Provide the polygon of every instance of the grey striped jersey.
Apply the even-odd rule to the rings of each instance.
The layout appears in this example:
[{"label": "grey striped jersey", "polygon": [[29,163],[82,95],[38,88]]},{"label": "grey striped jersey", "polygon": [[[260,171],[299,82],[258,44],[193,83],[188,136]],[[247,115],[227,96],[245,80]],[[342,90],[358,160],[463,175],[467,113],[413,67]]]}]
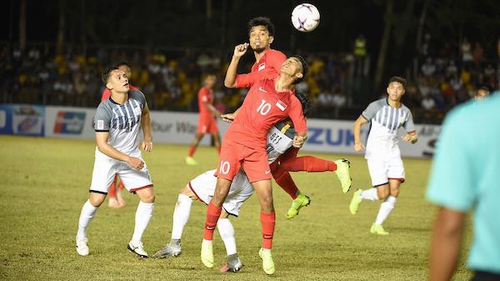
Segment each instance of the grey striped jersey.
[{"label": "grey striped jersey", "polygon": [[129,155],[134,151],[138,150],[139,146],[139,131],[140,133],[142,111],[146,103],[145,97],[143,93],[137,90],[128,92],[128,101],[122,105],[117,103],[110,98],[100,103],[96,111],[94,119],[94,130],[97,132],[109,132],[108,143],[121,152]]},{"label": "grey striped jersey", "polygon": [[267,144],[266,148],[268,156],[269,164],[273,163],[278,157],[286,152],[293,144],[293,139],[296,133],[292,125],[286,124],[282,122],[279,122],[273,126],[269,131],[267,137]]},{"label": "grey striped jersey", "polygon": [[366,144],[365,158],[368,159],[373,156],[400,156],[398,141],[397,132],[400,127],[404,128],[406,132],[411,132],[415,130],[415,128],[411,112],[407,107],[402,104],[398,109],[390,106],[387,98],[383,98],[369,104],[367,108],[363,111],[362,116],[370,122],[370,129],[368,133],[368,138]]}]

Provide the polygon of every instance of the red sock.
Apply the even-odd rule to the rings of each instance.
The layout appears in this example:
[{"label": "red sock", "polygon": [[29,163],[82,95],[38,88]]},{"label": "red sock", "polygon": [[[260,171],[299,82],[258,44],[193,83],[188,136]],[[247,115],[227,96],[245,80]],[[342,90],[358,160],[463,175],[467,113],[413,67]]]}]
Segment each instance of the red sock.
[{"label": "red sock", "polygon": [[222,206],[217,207],[210,202],[208,205],[206,219],[204,231],[204,239],[207,240],[213,240],[213,234],[215,229],[222,210]]},{"label": "red sock", "polygon": [[273,176],[276,182],[284,191],[290,195],[292,199],[296,199],[299,192],[299,190],[292,178],[290,174],[287,171],[283,170],[281,166],[278,166],[276,170],[273,170]]},{"label": "red sock", "polygon": [[118,188],[122,190],[124,189],[124,186],[121,180],[120,181],[118,185]]},{"label": "red sock", "polygon": [[189,151],[188,156],[191,157],[193,156],[197,148],[197,146],[190,146],[190,147]]},{"label": "red sock", "polygon": [[115,176],[112,183],[111,184],[108,192],[108,196],[111,198],[116,198],[116,187],[117,179],[117,175],[115,175]]},{"label": "red sock", "polygon": [[315,172],[336,171],[337,165],[332,161],[319,158],[311,156],[301,156],[303,157],[298,157],[281,163],[281,168],[287,171],[294,172],[298,172],[302,171]]},{"label": "red sock", "polygon": [[272,244],[275,226],[275,214],[274,212],[270,213],[266,213],[261,211],[260,216],[262,227],[262,232],[263,236],[262,243],[262,248],[266,249],[270,249],[272,248]]}]

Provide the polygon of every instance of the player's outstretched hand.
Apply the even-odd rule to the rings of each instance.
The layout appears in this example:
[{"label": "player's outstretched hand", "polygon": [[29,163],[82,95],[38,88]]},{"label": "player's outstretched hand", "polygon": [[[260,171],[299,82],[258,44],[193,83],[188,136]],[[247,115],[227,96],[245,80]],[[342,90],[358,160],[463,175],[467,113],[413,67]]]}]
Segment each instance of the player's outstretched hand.
[{"label": "player's outstretched hand", "polygon": [[360,152],[364,150],[365,148],[364,144],[362,143],[358,143],[354,145],[354,150],[358,152]]},{"label": "player's outstretched hand", "polygon": [[413,144],[417,142],[418,138],[417,134],[413,133],[415,134],[407,134],[403,136],[402,135],[402,140],[404,141],[411,142]]},{"label": "player's outstretched hand", "polygon": [[135,169],[140,170],[144,167],[144,163],[141,159],[134,157],[130,157],[128,161],[127,162],[131,167]]},{"label": "player's outstretched hand", "polygon": [[227,113],[229,114],[224,114],[220,115],[221,119],[226,122],[231,123],[233,120],[234,122],[235,114],[233,113]]},{"label": "player's outstretched hand", "polygon": [[296,135],[295,137],[294,135],[293,143],[293,147],[297,148],[301,148],[305,142],[307,138],[307,137],[300,136]]},{"label": "player's outstretched hand", "polygon": [[150,141],[145,141],[143,142],[142,143],[141,147],[144,151],[148,152],[151,152],[153,148],[153,143]]},{"label": "player's outstretched hand", "polygon": [[233,55],[234,57],[238,57],[238,58],[242,56],[246,53],[247,49],[248,49],[249,43],[244,43],[236,46],[235,47]]}]

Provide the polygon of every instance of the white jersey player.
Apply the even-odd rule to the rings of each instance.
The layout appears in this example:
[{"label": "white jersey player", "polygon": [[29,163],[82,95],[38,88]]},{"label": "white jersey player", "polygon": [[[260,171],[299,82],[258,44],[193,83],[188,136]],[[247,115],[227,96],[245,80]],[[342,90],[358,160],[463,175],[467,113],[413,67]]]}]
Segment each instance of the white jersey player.
[{"label": "white jersey player", "polygon": [[141,257],[149,257],[143,248],[142,236],[151,218],[154,206],[154,198],[153,185],[146,165],[141,155],[139,139],[139,133],[142,128],[144,140],[141,146],[144,150],[150,152],[152,148],[151,126],[148,106],[144,94],[139,91],[130,91],[127,77],[123,71],[115,67],[111,67],[104,71],[102,79],[106,86],[111,92],[111,98],[104,101],[98,106],[94,119],[94,126],[97,145],[95,153],[94,169],[89,194],[89,198],[82,208],[79,220],[76,242],[77,253],[84,256],[89,254],[89,249],[87,245],[87,229],[98,208],[104,201],[111,183],[114,179],[115,174],[119,175],[125,186],[129,191],[138,195],[140,200],[135,217],[135,228],[132,238],[127,247],[131,251]]},{"label": "white jersey player", "polygon": [[[177,256],[181,254],[181,240],[183,229],[189,218],[192,201],[197,199],[206,204],[209,203],[214,194],[217,180],[214,169],[206,172],[198,176],[192,180],[183,188],[180,191],[173,215],[173,224],[170,243],[156,253],[153,257],[160,258],[166,258],[172,256]],[[222,206],[223,208],[220,218],[217,224],[218,229],[226,248],[227,256],[227,264],[221,268],[222,273],[228,271],[236,272],[241,269],[242,264],[237,254],[236,245],[233,226],[229,220],[229,215],[238,216],[242,205],[254,192],[253,188],[242,169],[236,175],[232,183],[227,197]],[[267,138],[267,151],[270,163],[274,162],[279,156],[292,146],[295,132],[291,125],[280,122],[273,127],[268,133]]]},{"label": "white jersey player", "polygon": [[373,102],[366,108],[358,119],[354,122],[354,149],[359,152],[365,149],[364,145],[360,139],[361,126],[370,122],[370,129],[367,140],[365,153],[372,182],[373,188],[364,191],[359,189],[354,194],[349,207],[351,213],[356,214],[363,199],[368,200],[384,200],[381,206],[377,217],[370,230],[372,234],[385,235],[389,233],[383,228],[382,224],[393,209],[399,192],[399,187],[401,183],[405,181],[405,172],[399,149],[397,133],[398,129],[402,127],[407,132],[401,139],[412,143],[416,143],[418,139],[410,110],[401,103],[401,97],[405,93],[406,81],[404,78],[394,76],[390,79],[387,89],[388,97]]}]

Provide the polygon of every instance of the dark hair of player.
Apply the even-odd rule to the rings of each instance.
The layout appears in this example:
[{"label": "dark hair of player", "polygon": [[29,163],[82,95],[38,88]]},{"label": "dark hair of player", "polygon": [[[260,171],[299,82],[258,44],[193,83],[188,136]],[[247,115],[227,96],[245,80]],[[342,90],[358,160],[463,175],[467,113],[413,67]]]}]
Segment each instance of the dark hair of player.
[{"label": "dark hair of player", "polygon": [[490,92],[490,88],[487,86],[484,85],[480,87],[479,86],[478,91],[481,90],[485,91],[489,93]]},{"label": "dark hair of player", "polygon": [[112,71],[119,70],[119,68],[114,66],[110,67],[109,67],[104,70],[101,77],[103,83],[106,84],[107,84],[109,78]]},{"label": "dark hair of player", "polygon": [[298,98],[302,106],[303,114],[306,118],[312,106],[312,103],[309,97],[305,94],[300,92],[296,92],[295,94],[297,98]]},{"label": "dark hair of player", "polygon": [[308,70],[308,65],[304,58],[298,55],[294,55],[290,57],[292,57],[298,59],[302,66],[302,74],[303,74],[302,78],[295,80],[293,84],[297,84],[303,81],[307,74]]},{"label": "dark hair of player", "polygon": [[401,84],[405,90],[406,88],[407,83],[406,79],[403,78],[398,76],[394,76],[390,78],[389,83],[390,85],[393,82],[397,82]]},{"label": "dark hair of player", "polygon": [[248,23],[248,33],[250,33],[251,29],[256,26],[261,26],[259,25],[265,26],[269,33],[269,36],[274,36],[275,29],[273,24],[269,18],[267,17],[254,17],[256,18],[252,18]]},{"label": "dark hair of player", "polygon": [[118,62],[115,66],[118,68],[121,66],[128,66],[126,67],[132,68],[130,64],[128,62],[124,61],[122,61]]}]

